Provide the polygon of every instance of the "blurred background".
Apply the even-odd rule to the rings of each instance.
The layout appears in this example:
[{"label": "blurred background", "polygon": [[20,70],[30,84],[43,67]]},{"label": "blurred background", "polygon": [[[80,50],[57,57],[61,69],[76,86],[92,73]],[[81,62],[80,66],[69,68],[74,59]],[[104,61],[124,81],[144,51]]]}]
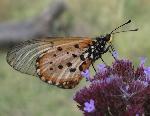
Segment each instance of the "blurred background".
[{"label": "blurred background", "polygon": [[[130,19],[133,21],[130,25],[123,28],[125,30],[130,29],[139,28],[139,32],[130,32],[115,34],[113,42],[115,48],[119,53],[119,58],[127,58],[133,61],[134,65],[138,65],[139,61],[139,57],[143,56],[148,58],[146,63],[147,67],[150,63],[150,41],[149,37],[150,25],[150,1],[146,0],[110,0],[112,1],[101,0],[57,0],[0,0],[0,116],[71,116],[81,116],[82,114],[77,108],[75,103],[72,99],[75,92],[80,88],[86,84],[83,80],[80,85],[74,89],[70,90],[65,90],[50,86],[40,81],[38,78],[23,74],[20,73],[14,70],[7,64],[5,59],[7,51],[10,46],[22,41],[39,37],[46,36],[83,36],[94,37],[98,36],[102,34],[108,33],[114,29],[114,28]],[[105,61],[109,64],[111,64],[113,60],[110,54],[106,54],[104,57]],[[98,64],[102,61],[97,61]]]}]

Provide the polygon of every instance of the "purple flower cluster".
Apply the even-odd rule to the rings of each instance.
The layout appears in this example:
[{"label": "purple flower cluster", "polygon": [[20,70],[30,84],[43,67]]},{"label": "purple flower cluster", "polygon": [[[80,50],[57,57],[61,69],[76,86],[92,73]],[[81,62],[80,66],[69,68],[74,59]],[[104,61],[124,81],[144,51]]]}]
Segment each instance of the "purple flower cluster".
[{"label": "purple flower cluster", "polygon": [[89,71],[86,71],[84,75],[84,71],[82,74],[86,77],[86,79],[90,80],[90,85],[81,89],[75,94],[74,99],[78,104],[79,109],[83,112],[85,116],[140,116],[144,115],[146,116],[150,115],[150,67],[144,67],[145,59],[141,57],[141,61],[139,66],[135,69],[131,61],[127,60],[117,60],[111,65],[113,66],[105,66],[104,64],[98,65],[98,71],[96,75],[92,78],[93,77],[90,77]]}]

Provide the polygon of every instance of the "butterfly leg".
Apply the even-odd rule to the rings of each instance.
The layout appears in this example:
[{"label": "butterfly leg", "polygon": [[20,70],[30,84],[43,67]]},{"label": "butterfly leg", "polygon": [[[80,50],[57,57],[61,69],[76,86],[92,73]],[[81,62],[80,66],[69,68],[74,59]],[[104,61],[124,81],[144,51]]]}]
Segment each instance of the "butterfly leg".
[{"label": "butterfly leg", "polygon": [[95,72],[96,74],[97,72],[94,66],[93,62],[91,63],[93,68]]},{"label": "butterfly leg", "polygon": [[115,56],[113,54],[111,50],[109,50],[110,53],[115,60],[117,60]]},{"label": "butterfly leg", "polygon": [[[114,59],[115,59],[115,58],[111,52],[110,47],[111,49],[111,45],[110,45],[106,47],[103,53],[103,54],[109,51],[112,55]],[[100,57],[103,63],[107,66],[107,65],[103,59],[102,56]]]},{"label": "butterfly leg", "polygon": [[110,46],[112,51],[114,52],[115,50],[112,44]]},{"label": "butterfly leg", "polygon": [[110,50],[111,46],[112,45],[110,45],[106,47],[103,53],[103,54]]},{"label": "butterfly leg", "polygon": [[115,52],[115,50],[112,44],[110,46],[111,50],[110,48],[109,51],[115,60],[117,60],[113,53],[111,52]]},{"label": "butterfly leg", "polygon": [[103,59],[102,56],[100,57],[103,63],[107,66],[107,65]]},{"label": "butterfly leg", "polygon": [[111,43],[104,51],[105,54],[108,50],[109,51],[113,58],[116,60],[116,57],[114,56],[112,52],[115,52],[115,50],[113,46],[112,45]]}]

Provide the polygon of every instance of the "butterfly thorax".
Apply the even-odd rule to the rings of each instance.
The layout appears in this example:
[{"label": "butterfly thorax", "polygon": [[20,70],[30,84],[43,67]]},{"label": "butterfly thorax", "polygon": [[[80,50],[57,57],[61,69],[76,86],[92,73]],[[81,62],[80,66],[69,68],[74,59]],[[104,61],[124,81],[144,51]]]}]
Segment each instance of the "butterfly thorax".
[{"label": "butterfly thorax", "polygon": [[80,55],[81,60],[83,60],[83,61],[88,58],[89,59],[93,62],[94,62],[98,59],[101,58],[102,54],[106,53],[107,50],[106,50],[108,46],[107,43],[109,43],[111,36],[112,35],[108,34],[104,36],[97,37],[92,41],[92,45],[89,45],[88,49],[84,52],[83,51],[82,55]]}]

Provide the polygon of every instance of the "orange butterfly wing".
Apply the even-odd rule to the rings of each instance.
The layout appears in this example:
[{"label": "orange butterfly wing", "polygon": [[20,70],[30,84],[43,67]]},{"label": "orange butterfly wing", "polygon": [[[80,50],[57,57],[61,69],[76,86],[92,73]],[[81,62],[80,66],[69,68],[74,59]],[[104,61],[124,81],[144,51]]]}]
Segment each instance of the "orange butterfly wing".
[{"label": "orange butterfly wing", "polygon": [[59,37],[57,38],[47,38],[40,40],[35,40],[24,42],[20,44],[11,50],[7,55],[7,62],[15,69],[19,71],[24,73],[33,75],[38,76],[44,81],[51,84],[56,85],[63,88],[72,88],[76,86],[79,82],[81,80],[81,76],[79,68],[80,65],[82,65],[84,70],[90,66],[90,61],[87,59],[85,62],[81,61],[79,56],[87,49],[88,45],[92,44],[92,40],[89,38],[81,38],[76,37],[64,38]]}]

